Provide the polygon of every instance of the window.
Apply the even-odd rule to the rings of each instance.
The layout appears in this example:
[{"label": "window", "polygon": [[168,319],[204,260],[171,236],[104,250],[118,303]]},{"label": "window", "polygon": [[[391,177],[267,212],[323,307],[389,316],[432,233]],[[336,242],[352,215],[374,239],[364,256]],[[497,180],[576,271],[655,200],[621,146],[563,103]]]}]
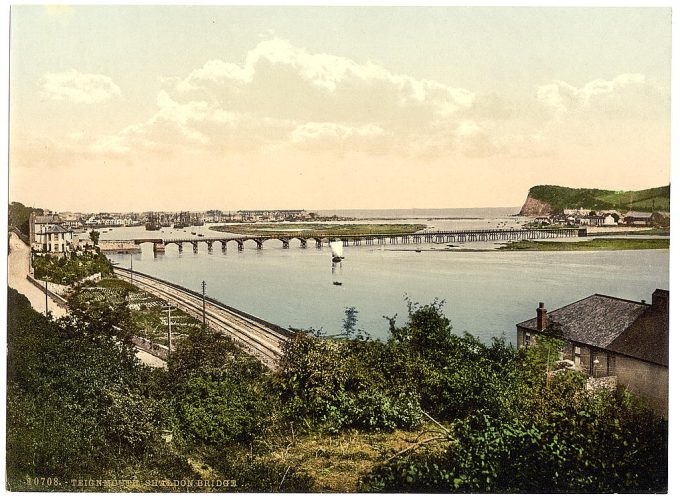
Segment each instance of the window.
[{"label": "window", "polygon": [[524,340],[524,345],[529,345],[531,340],[531,335],[529,333],[525,333]]},{"label": "window", "polygon": [[574,346],[573,349],[573,358],[575,366],[580,366],[581,364],[581,348],[578,346]]}]

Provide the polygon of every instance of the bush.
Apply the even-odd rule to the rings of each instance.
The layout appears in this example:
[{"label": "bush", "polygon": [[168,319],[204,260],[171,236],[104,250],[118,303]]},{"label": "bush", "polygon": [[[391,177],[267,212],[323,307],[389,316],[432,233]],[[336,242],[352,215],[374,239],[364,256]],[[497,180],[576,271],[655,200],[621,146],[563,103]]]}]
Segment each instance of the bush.
[{"label": "bush", "polygon": [[225,376],[214,376],[212,380],[205,377],[193,377],[178,387],[175,393],[175,399],[179,424],[185,435],[185,442],[221,447],[236,443],[249,443],[258,433],[261,424],[265,423],[267,414],[259,396],[250,386],[240,383]]},{"label": "bush", "polygon": [[[158,396],[147,389],[153,385],[149,370],[139,364],[130,346],[106,332],[98,332],[96,324],[76,325],[71,321],[53,322],[33,310],[25,298],[10,288],[8,292],[7,429],[7,484],[9,489],[23,490],[27,488],[24,477],[102,477],[133,468],[141,473],[151,468],[157,459],[178,465],[175,454],[160,441],[160,431],[167,426]],[[184,469],[184,473],[191,474],[190,469]]]},{"label": "bush", "polygon": [[47,280],[51,282],[66,285],[71,285],[82,279],[100,272],[102,276],[113,276],[113,270],[111,262],[104,256],[98,253],[93,254],[89,253],[85,253],[81,255],[72,255],[68,257],[63,256],[59,257],[50,255],[43,255],[35,256],[33,261],[34,275],[37,280]]},{"label": "bush", "polygon": [[365,339],[354,339],[341,342],[298,334],[287,346],[282,364],[283,368],[276,378],[275,388],[281,395],[285,413],[292,419],[306,420],[319,424],[329,432],[337,432],[344,428],[354,428],[368,430],[392,430],[396,428],[412,428],[420,422],[420,413],[417,397],[393,383],[384,369],[386,360],[390,358],[390,347],[382,342]]},{"label": "bush", "polygon": [[528,393],[528,398],[538,395],[532,410],[513,416],[491,416],[481,411],[452,423],[445,437],[447,444],[444,450],[424,448],[413,454],[379,465],[365,479],[363,488],[369,491],[474,492],[515,493],[602,493],[665,492],[667,487],[667,424],[633,401],[623,393],[611,394],[603,391],[594,395],[587,392],[576,376],[556,376],[544,391]]}]

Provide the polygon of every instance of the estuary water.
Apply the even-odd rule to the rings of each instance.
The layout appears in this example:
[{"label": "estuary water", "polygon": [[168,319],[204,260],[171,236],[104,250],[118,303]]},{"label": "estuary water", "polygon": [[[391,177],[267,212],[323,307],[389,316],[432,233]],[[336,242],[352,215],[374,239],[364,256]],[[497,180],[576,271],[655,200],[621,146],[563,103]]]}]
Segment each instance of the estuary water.
[{"label": "estuary water", "polygon": [[[134,255],[109,255],[110,259],[120,265],[174,282],[199,292],[202,280],[207,282],[206,294],[225,303],[285,327],[321,329],[328,334],[340,333],[347,306],[358,309],[358,326],[375,338],[388,337],[388,318],[397,314],[397,323],[402,323],[407,315],[406,299],[423,304],[439,299],[445,300],[444,309],[455,333],[469,332],[487,343],[494,337],[503,337],[515,344],[515,324],[533,316],[540,300],[551,310],[595,293],[611,295],[634,300],[650,300],[654,289],[669,287],[669,252],[665,250],[567,252],[532,252],[464,251],[475,248],[468,244],[454,247],[445,244],[349,246],[344,249],[345,260],[333,267],[329,247],[300,249],[294,241],[289,249],[283,249],[279,241],[268,241],[259,252],[253,242],[247,242],[242,253],[232,243],[224,253],[218,243],[210,254],[205,244],[200,244],[198,254],[187,244],[181,254],[175,245],[168,245],[165,253],[154,256],[151,244],[142,245],[143,253]],[[506,209],[490,218],[458,219],[438,214],[426,223],[436,229],[511,227],[521,222],[509,216],[513,212]],[[118,228],[102,233],[102,239],[120,239],[138,236],[157,237],[170,236],[169,229],[157,233],[139,228]],[[187,237],[192,232],[214,237],[217,233],[204,226],[182,234]],[[493,248],[495,243],[484,243],[485,248]]]}]

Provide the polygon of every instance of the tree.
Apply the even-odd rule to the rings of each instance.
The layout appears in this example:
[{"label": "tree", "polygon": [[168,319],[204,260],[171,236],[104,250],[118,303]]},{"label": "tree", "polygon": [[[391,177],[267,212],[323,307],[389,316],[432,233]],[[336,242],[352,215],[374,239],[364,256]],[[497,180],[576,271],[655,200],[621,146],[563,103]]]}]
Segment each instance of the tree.
[{"label": "tree", "polygon": [[160,430],[169,426],[157,391],[149,390],[151,369],[141,366],[129,344],[116,338],[98,322],[85,324],[76,320],[52,321],[33,310],[27,299],[10,288],[8,292],[7,393],[7,487],[11,490],[47,490],[55,488],[48,483],[27,483],[27,477],[64,478],[61,489],[69,489],[66,477],[114,477],[126,470],[134,470],[137,478],[146,476],[191,477],[193,473],[185,460],[178,460],[175,452],[161,441]]},{"label": "tree", "polygon": [[355,306],[345,308],[345,318],[343,322],[343,336],[347,338],[353,337],[356,333],[356,326],[358,319],[358,311]]},{"label": "tree", "polygon": [[89,234],[90,239],[93,241],[93,245],[96,246],[98,245],[100,233],[98,231],[94,230],[91,230]]}]

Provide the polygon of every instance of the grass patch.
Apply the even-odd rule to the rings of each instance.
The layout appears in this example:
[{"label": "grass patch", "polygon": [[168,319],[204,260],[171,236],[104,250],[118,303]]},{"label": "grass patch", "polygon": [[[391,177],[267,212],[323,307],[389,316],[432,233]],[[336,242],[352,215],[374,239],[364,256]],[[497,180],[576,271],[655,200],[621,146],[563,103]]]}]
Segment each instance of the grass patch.
[{"label": "grass patch", "polygon": [[391,456],[415,443],[425,430],[433,430],[427,424],[424,428],[414,431],[397,430],[393,432],[361,432],[354,430],[342,432],[336,435],[331,435],[320,433],[312,433],[300,436],[274,447],[268,454],[271,459],[286,464],[294,464],[298,469],[311,477],[313,482],[311,492],[324,492],[345,493],[358,491],[360,478],[364,476],[386,457]]},{"label": "grass patch", "polygon": [[265,236],[280,235],[293,236],[299,234],[303,234],[311,237],[330,234],[334,236],[372,235],[376,234],[385,235],[412,233],[425,229],[427,226],[423,224],[233,224],[235,225],[216,226],[211,228],[212,230],[246,235]]},{"label": "grass patch", "polygon": [[665,249],[669,248],[670,240],[666,239],[599,238],[595,238],[592,240],[571,242],[573,241],[523,241],[507,243],[498,249],[508,251],[578,251],[601,250],[636,250]]}]

